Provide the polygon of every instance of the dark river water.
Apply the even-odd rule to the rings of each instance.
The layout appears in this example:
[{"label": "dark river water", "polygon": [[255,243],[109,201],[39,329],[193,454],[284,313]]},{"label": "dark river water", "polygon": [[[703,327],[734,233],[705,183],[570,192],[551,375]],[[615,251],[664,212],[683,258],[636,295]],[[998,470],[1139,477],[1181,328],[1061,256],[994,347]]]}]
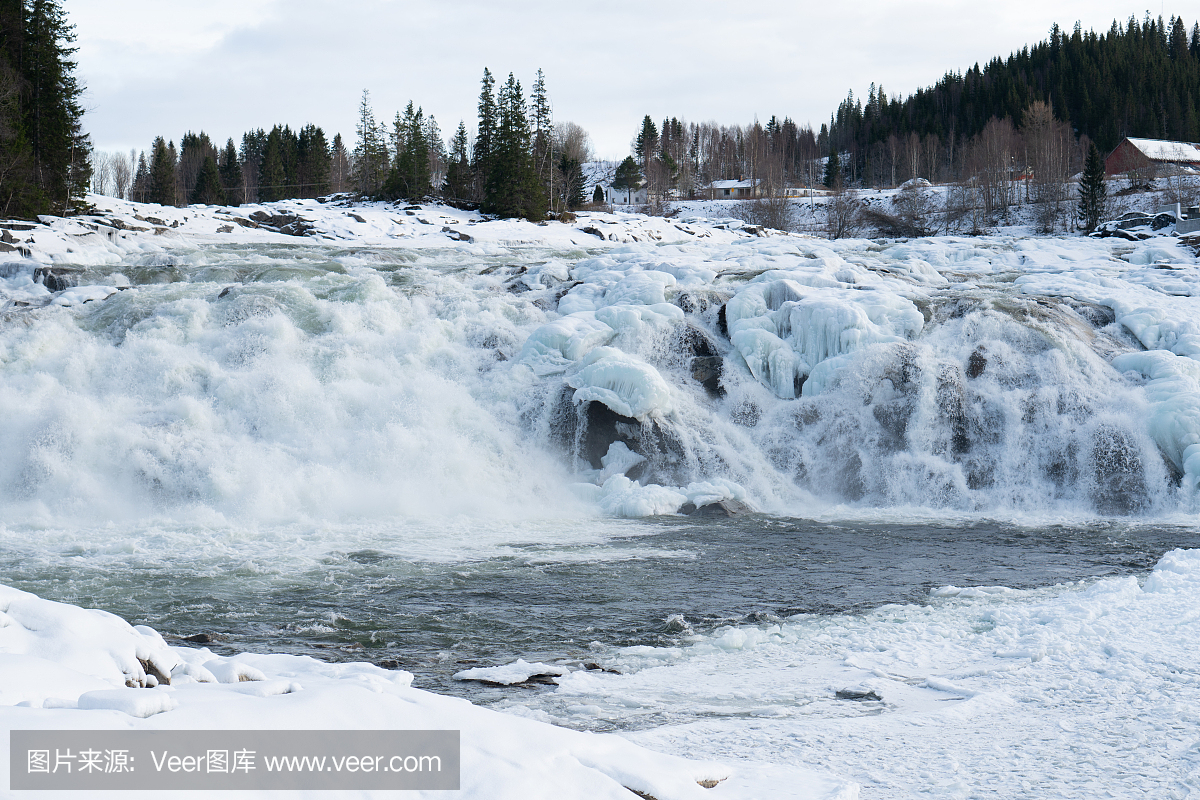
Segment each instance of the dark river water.
[{"label": "dark river water", "polygon": [[628,523],[636,534],[589,545],[515,546],[503,557],[448,563],[407,560],[385,550],[331,551],[308,568],[263,581],[237,569],[196,571],[188,562],[115,571],[93,559],[65,554],[32,565],[11,549],[0,553],[0,568],[7,583],[51,599],[110,610],[134,623],[151,625],[175,644],[183,636],[209,634],[216,652],[287,652],[331,660],[365,660],[415,673],[415,686],[476,698],[483,696],[477,685],[451,680],[451,674],[471,666],[503,664],[516,659],[602,661],[606,649],[630,645],[667,645],[725,624],[769,622],[792,615],[860,613],[887,603],[925,603],[932,588],[950,585],[1032,588],[1104,576],[1146,573],[1169,549],[1200,547],[1200,532],[1190,527],[1098,523],[1084,527],[1019,527],[986,521],[963,525],[832,523],[756,516],[719,521],[669,517]]}]

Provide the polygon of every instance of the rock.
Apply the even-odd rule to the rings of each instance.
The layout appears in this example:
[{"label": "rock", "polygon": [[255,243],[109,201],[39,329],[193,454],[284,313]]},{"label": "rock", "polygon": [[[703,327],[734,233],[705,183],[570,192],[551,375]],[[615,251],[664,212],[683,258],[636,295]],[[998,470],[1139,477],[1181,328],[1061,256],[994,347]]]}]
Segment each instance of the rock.
[{"label": "rock", "polygon": [[42,283],[50,292],[60,292],[72,287],[79,285],[78,275],[82,271],[63,267],[38,266],[35,270],[33,278],[35,283]]},{"label": "rock", "polygon": [[234,230],[232,225],[224,225],[217,228],[217,233],[230,233]]},{"label": "rock", "polygon": [[1154,216],[1149,223],[1152,230],[1161,230],[1176,224],[1176,220],[1173,214],[1163,213]]},{"label": "rock", "polygon": [[862,701],[882,701],[882,697],[877,694],[874,690],[843,689],[836,692],[836,698],[841,700]]},{"label": "rock", "polygon": [[347,216],[348,216],[358,222],[364,224],[367,222],[366,219],[356,214],[347,212]]},{"label": "rock", "polygon": [[690,321],[684,324],[676,326],[672,338],[671,347],[675,352],[696,357],[714,357],[719,356],[720,352],[709,334],[701,328]]},{"label": "rock", "polygon": [[987,359],[983,352],[983,347],[981,346],[975,349],[969,357],[966,372],[967,377],[973,379],[977,378],[983,373],[987,363]]},{"label": "rock", "polygon": [[708,503],[698,507],[691,503],[685,503],[680,509],[680,513],[689,516],[712,517],[729,517],[740,516],[753,513],[753,509],[745,503],[735,499],[728,498],[711,503]]},{"label": "rock", "polygon": [[606,668],[595,662],[588,662],[583,664],[583,669],[590,671],[599,671],[611,674],[622,674],[619,670]]},{"label": "rock", "polygon": [[586,430],[583,437],[581,455],[595,469],[603,468],[602,459],[608,452],[612,442],[621,441],[634,452],[640,451],[637,439],[642,425],[635,419],[618,414],[602,402],[589,402],[585,411],[586,421]]},{"label": "rock", "polygon": [[581,228],[582,232],[596,236],[602,239],[606,239],[605,234],[595,227],[593,226],[588,226]]},{"label": "rock", "polygon": [[[213,642],[214,638],[210,634],[204,633],[200,633],[190,636],[182,637],[183,641],[200,644],[207,644]],[[225,290],[227,293],[228,289]]]},{"label": "rock", "polygon": [[138,659],[147,677],[147,685],[152,677],[155,681],[156,685],[171,685],[170,670],[162,670],[153,660],[143,659]]},{"label": "rock", "polygon": [[723,368],[723,358],[719,356],[710,356],[706,357],[696,357],[691,360],[691,371],[693,379],[702,384],[710,396],[717,397],[724,396],[725,390],[720,384]]}]

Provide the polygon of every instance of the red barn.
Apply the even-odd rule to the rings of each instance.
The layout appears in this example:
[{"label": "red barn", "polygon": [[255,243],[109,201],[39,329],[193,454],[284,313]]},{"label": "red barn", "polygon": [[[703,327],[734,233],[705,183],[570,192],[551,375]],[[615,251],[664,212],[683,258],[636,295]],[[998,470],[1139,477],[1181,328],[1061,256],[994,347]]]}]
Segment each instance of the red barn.
[{"label": "red barn", "polygon": [[1114,175],[1145,170],[1155,166],[1189,167],[1200,170],[1200,144],[1149,139],[1125,138],[1107,157],[1105,163],[1106,175]]}]

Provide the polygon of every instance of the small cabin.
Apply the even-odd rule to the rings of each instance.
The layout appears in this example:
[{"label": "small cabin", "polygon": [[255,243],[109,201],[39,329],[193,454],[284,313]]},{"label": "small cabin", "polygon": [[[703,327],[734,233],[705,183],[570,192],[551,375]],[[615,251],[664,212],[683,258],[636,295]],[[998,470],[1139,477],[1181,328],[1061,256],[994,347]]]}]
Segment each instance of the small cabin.
[{"label": "small cabin", "polygon": [[761,181],[755,180],[719,180],[711,183],[708,188],[711,199],[717,200],[722,199],[746,199],[760,195],[759,185]]}]

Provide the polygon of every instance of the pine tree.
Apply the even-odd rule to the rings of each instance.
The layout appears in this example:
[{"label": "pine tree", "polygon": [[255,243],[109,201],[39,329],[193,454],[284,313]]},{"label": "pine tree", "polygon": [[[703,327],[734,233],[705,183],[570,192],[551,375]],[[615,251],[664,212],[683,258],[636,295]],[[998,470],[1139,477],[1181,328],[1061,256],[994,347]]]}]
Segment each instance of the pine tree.
[{"label": "pine tree", "polygon": [[388,160],[386,140],[380,127],[376,122],[370,103],[369,92],[364,90],[359,111],[359,119],[356,129],[358,140],[354,153],[354,183],[358,192],[366,196],[376,196],[381,192],[387,172]]},{"label": "pine tree", "polygon": [[191,203],[210,205],[220,205],[225,203],[225,193],[221,184],[220,173],[216,161],[212,155],[207,155],[203,163],[198,179],[189,199]]},{"label": "pine tree", "polygon": [[173,153],[173,144],[170,148],[160,135],[154,140],[148,178],[149,186],[148,201],[166,206],[172,206],[176,205],[175,194],[176,177],[175,172],[176,165]]},{"label": "pine tree", "polygon": [[1091,143],[1079,187],[1078,217],[1084,230],[1089,233],[1095,230],[1105,212],[1106,200],[1105,169],[1104,162],[1095,144]]},{"label": "pine tree", "polygon": [[444,194],[447,200],[453,205],[468,200],[471,190],[471,170],[469,156],[469,142],[465,122],[461,121],[452,141],[447,168]]},{"label": "pine tree", "polygon": [[474,147],[472,164],[474,173],[473,199],[482,201],[487,183],[496,144],[497,130],[497,111],[495,99],[493,95],[494,78],[486,67],[481,82],[482,86],[478,106],[478,126]]},{"label": "pine tree", "polygon": [[229,138],[225,147],[221,154],[219,162],[220,181],[228,203],[239,204],[243,201],[243,175],[237,149],[232,138]]},{"label": "pine tree", "polygon": [[531,149],[531,137],[525,104],[520,84],[511,73],[498,95],[498,121],[494,148],[489,169],[482,208],[486,212],[505,217],[524,217],[534,221],[544,219],[546,212],[546,199],[536,172]]},{"label": "pine tree", "polygon": [[240,153],[243,175],[244,201],[248,203],[258,202],[259,196],[260,173],[267,135],[262,128],[246,132],[243,136]]},{"label": "pine tree", "polygon": [[530,115],[530,126],[532,134],[532,155],[543,193],[549,198],[553,190],[555,164],[552,151],[553,129],[550,104],[546,92],[543,70],[538,69],[531,96]]},{"label": "pine tree", "polygon": [[57,0],[5,0],[0,6],[0,165],[0,207],[6,215],[32,217],[39,213],[68,213],[87,190],[91,178],[90,142],[81,125],[82,109],[78,100],[83,91],[74,75],[74,30]]},{"label": "pine tree", "polygon": [[840,188],[842,181],[842,170],[839,156],[836,147],[831,148],[829,157],[826,163],[823,181],[823,185],[831,189]]},{"label": "pine tree", "polygon": [[340,134],[335,134],[331,148],[330,165],[330,187],[332,192],[338,193],[348,191],[349,185],[351,168],[348,154]]},{"label": "pine tree", "polygon": [[264,149],[259,182],[259,199],[263,202],[277,201],[285,197],[285,188],[288,182],[283,157],[283,139],[282,132],[279,126],[275,126],[268,135]]},{"label": "pine tree", "polygon": [[638,189],[641,185],[642,176],[638,163],[630,156],[619,164],[616,170],[612,186],[615,191],[626,191],[628,203],[630,200],[630,192]]}]

